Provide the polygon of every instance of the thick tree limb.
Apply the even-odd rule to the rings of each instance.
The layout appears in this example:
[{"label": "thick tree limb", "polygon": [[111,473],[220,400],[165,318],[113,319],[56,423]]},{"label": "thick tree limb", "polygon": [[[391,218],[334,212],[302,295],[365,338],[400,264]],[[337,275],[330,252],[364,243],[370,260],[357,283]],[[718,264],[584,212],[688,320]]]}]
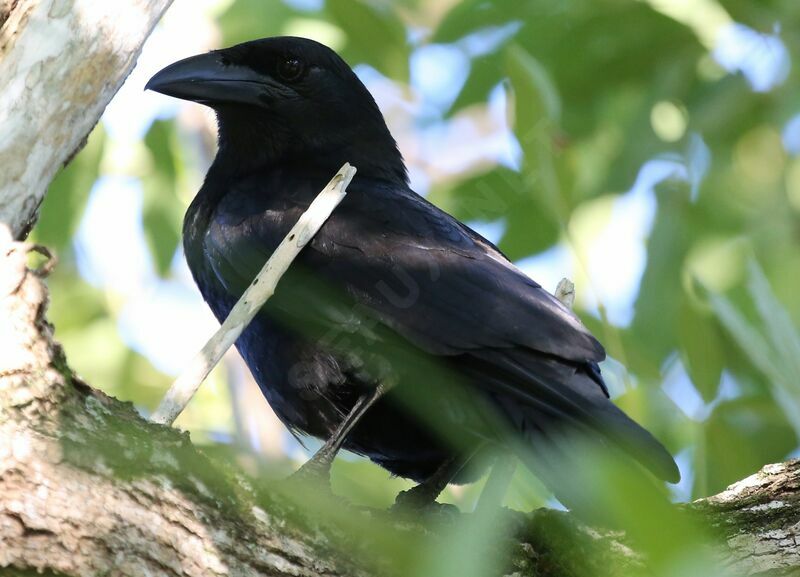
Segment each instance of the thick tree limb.
[{"label": "thick tree limb", "polygon": [[47,570],[70,575],[268,575],[359,575],[346,561],[322,554],[318,538],[299,533],[256,505],[254,498],[234,475],[216,469],[189,444],[185,434],[141,420],[131,408],[87,387],[72,375],[44,317],[47,294],[41,279],[26,267],[28,246],[5,244],[0,251],[0,366],[0,568]]},{"label": "thick tree limb", "polygon": [[708,516],[713,526],[725,536],[727,547],[727,555],[723,555],[723,564],[746,574],[760,574],[768,571],[781,575],[800,575],[800,459],[784,463],[767,465],[757,473],[732,485],[722,493],[693,503],[692,507]]},{"label": "thick tree limb", "polygon": [[4,0],[0,5],[0,122],[3,131],[0,142],[0,221],[10,228],[15,238],[24,238],[34,221],[47,187],[58,170],[79,150],[108,103],[131,71],[144,41],[172,0]]},{"label": "thick tree limb", "polygon": [[[181,432],[142,420],[130,407],[86,386],[72,375],[44,317],[47,295],[40,275],[26,268],[30,246],[17,243],[0,248],[0,433],[0,567],[57,572],[64,575],[282,575],[324,576],[389,574],[361,560],[352,547],[334,548],[336,528],[296,525],[280,500],[254,489],[252,482],[198,453]],[[719,495],[688,506],[707,519],[725,539],[718,553],[724,565],[753,574],[776,569],[786,576],[800,571],[800,461],[768,466]],[[566,513],[541,509],[528,515],[517,514],[517,536],[510,538],[507,573],[561,576],[578,574],[627,575],[644,562],[621,534],[585,526]]]}]

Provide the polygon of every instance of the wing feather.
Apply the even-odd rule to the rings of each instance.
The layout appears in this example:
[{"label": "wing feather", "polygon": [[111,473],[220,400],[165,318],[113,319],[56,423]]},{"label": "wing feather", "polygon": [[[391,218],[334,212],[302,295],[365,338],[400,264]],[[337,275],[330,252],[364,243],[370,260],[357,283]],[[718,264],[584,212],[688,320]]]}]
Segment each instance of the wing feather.
[{"label": "wing feather", "polygon": [[[317,276],[371,310],[379,320],[428,353],[440,355],[454,355],[485,348],[508,348],[521,347],[574,362],[599,362],[606,356],[602,347],[570,310],[506,259],[491,243],[409,190],[405,190],[355,181],[348,195],[300,258]],[[233,291],[247,285],[307,205],[300,191],[286,200],[284,195],[260,194],[261,202],[253,203],[253,191],[246,188],[229,193],[219,205],[205,239],[206,250],[221,281]],[[307,201],[314,197],[309,189]]]}]

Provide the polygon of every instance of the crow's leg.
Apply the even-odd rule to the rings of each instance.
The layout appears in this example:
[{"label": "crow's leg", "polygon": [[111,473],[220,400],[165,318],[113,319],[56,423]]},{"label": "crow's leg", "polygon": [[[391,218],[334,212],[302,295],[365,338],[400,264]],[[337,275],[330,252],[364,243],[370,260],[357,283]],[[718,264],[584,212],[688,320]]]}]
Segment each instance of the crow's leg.
[{"label": "crow's leg", "polygon": [[476,513],[483,514],[490,514],[500,509],[517,467],[517,457],[509,452],[498,456],[490,472],[489,477],[479,497],[475,510]]},{"label": "crow's leg", "polygon": [[416,486],[406,491],[400,492],[396,498],[395,503],[392,509],[401,511],[425,509],[436,503],[437,498],[447,485],[461,470],[474,455],[477,450],[468,456],[453,456],[444,461],[432,475]]},{"label": "crow's leg", "polygon": [[380,383],[374,390],[361,396],[324,445],[297,471],[292,475],[292,479],[312,479],[329,482],[331,465],[335,457],[341,448],[348,435],[366,413],[385,393],[389,388]]}]

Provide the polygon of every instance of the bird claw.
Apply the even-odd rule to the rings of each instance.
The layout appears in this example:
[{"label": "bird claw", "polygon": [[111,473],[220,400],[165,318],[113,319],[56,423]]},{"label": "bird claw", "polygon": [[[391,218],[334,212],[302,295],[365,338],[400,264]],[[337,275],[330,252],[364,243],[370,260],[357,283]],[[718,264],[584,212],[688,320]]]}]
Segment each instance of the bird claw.
[{"label": "bird claw", "polygon": [[460,510],[455,505],[437,502],[434,497],[427,492],[423,491],[418,491],[419,487],[416,487],[399,493],[393,505],[390,509],[390,512],[401,516],[412,518],[419,518],[421,515],[429,519],[447,522],[455,522],[461,515]]}]

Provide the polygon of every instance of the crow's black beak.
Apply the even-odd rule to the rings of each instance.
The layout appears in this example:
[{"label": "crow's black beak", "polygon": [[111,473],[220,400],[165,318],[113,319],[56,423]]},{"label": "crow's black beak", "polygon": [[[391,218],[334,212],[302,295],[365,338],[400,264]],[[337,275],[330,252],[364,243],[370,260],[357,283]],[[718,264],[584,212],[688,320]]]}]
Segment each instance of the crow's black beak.
[{"label": "crow's black beak", "polygon": [[262,105],[267,95],[269,78],[252,70],[248,67],[227,63],[222,53],[213,52],[206,54],[190,57],[171,64],[154,75],[145,86],[145,90],[152,90],[163,94],[212,106],[216,104],[235,103]]}]

